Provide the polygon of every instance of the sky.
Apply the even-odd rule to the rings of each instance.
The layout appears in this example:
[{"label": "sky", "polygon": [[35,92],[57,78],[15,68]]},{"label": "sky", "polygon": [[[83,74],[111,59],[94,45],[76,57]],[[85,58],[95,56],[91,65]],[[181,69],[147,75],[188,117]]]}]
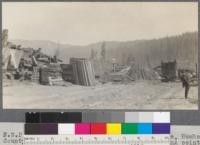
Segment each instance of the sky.
[{"label": "sky", "polygon": [[192,32],[198,30],[198,2],[30,2],[3,2],[2,7],[2,27],[9,30],[9,39],[39,40],[48,40],[65,44],[84,45],[101,41],[127,41],[143,39],[151,39],[174,35],[178,35],[185,32]]}]

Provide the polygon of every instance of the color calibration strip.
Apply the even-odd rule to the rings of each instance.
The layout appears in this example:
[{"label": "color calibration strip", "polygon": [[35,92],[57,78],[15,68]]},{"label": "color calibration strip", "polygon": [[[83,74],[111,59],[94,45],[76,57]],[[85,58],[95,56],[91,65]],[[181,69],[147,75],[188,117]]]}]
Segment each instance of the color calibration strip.
[{"label": "color calibration strip", "polygon": [[98,122],[107,123],[114,123],[118,122],[123,123],[170,123],[170,112],[62,112],[64,113],[58,112],[40,112],[36,113],[26,113],[26,123],[100,123]]},{"label": "color calibration strip", "polygon": [[100,112],[96,113],[92,112],[69,112],[61,113],[53,112],[55,113],[47,112],[43,112],[41,113],[26,113],[25,134],[30,135],[49,135],[49,134],[53,135],[57,134],[62,135],[60,134],[67,135],[84,135],[93,134],[97,135],[100,134],[115,135],[124,134],[170,134],[170,112]]},{"label": "color calibration strip", "polygon": [[25,124],[25,134],[28,135],[57,135],[55,134],[64,135],[87,135],[91,134],[100,135],[111,135],[130,134],[170,134],[170,124],[168,123],[119,123],[78,123],[72,124],[74,123],[64,124],[54,124],[48,123],[50,124]]}]

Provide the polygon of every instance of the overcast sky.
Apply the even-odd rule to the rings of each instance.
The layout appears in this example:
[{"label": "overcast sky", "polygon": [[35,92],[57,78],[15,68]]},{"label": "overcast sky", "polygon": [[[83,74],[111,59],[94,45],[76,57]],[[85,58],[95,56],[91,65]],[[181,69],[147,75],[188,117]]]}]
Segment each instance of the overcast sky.
[{"label": "overcast sky", "polygon": [[197,2],[147,2],[97,2],[93,3],[89,2],[59,2],[39,2],[35,3],[19,2],[3,2],[3,28],[9,29],[9,38],[12,39],[39,40],[48,40],[63,43],[79,45],[83,45],[100,41],[124,41],[140,39],[147,39],[156,38],[179,34],[189,31],[198,31],[198,6]]}]

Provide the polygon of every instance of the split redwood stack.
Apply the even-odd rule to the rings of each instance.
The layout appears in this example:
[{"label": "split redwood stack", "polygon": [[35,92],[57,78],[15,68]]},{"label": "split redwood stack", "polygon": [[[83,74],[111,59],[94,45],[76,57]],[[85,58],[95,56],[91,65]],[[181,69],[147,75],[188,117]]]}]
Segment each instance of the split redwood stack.
[{"label": "split redwood stack", "polygon": [[71,58],[70,61],[70,63],[72,66],[73,73],[74,79],[75,84],[79,84],[78,73],[77,67],[78,69],[77,65],[78,65],[76,62],[76,58]]},{"label": "split redwood stack", "polygon": [[34,82],[38,83],[39,81],[39,76],[40,78],[39,72],[39,68],[37,67],[33,67],[33,73],[32,71],[31,81]]},{"label": "split redwood stack", "polygon": [[70,60],[70,64],[72,64],[74,77],[75,83],[75,84],[87,86],[91,86],[95,85],[95,77],[93,67],[91,63],[88,59],[80,58],[71,58]]}]

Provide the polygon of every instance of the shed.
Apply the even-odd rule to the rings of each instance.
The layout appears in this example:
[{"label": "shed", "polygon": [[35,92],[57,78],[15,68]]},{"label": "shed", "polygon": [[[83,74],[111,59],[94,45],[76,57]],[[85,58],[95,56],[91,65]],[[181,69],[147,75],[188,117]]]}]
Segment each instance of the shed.
[{"label": "shed", "polygon": [[164,62],[162,60],[161,65],[161,73],[162,81],[166,82],[169,81],[175,81],[177,77],[177,64],[176,60],[172,61]]}]

